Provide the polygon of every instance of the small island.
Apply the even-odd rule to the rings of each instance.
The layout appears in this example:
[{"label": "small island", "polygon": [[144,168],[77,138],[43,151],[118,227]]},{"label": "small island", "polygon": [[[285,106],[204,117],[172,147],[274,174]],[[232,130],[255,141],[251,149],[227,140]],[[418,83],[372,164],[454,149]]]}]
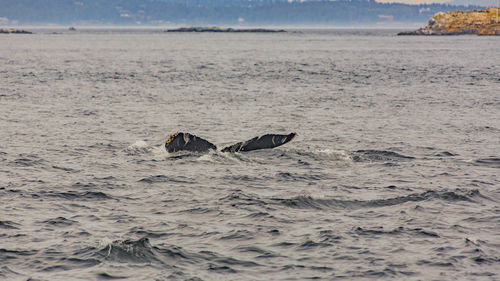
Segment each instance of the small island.
[{"label": "small island", "polygon": [[286,31],[282,29],[276,30],[272,29],[256,28],[250,28],[238,29],[222,27],[180,27],[182,28],[172,29],[166,30],[166,32],[229,32],[236,33],[240,32],[253,33],[265,33],[282,32],[286,32]]},{"label": "small island", "polygon": [[0,30],[0,34],[32,34],[32,32],[24,30],[19,30],[11,28],[6,28],[8,29],[3,28],[1,29]]},{"label": "small island", "polygon": [[499,8],[489,8],[483,10],[465,11],[467,12],[459,11],[449,12],[445,13],[441,12],[435,14],[429,21],[427,26],[414,31],[410,31],[398,33],[398,35],[463,35],[467,34],[478,35],[500,35]]}]

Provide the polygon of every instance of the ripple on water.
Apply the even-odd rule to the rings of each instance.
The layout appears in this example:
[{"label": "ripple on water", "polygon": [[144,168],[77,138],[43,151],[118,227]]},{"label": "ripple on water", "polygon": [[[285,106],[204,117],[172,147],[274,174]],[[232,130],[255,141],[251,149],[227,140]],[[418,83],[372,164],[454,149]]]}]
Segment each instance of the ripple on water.
[{"label": "ripple on water", "polygon": [[10,162],[9,165],[21,167],[36,167],[40,166],[43,167],[45,163],[47,162],[35,155],[19,155],[24,157],[18,158]]},{"label": "ripple on water", "polygon": [[323,199],[319,199],[308,196],[299,196],[288,199],[273,198],[272,201],[294,208],[307,208],[320,209],[329,208],[350,209],[365,208],[382,207],[398,205],[410,202],[418,202],[430,200],[440,200],[453,202],[458,201],[463,201],[474,202],[474,198],[481,196],[478,189],[468,190],[458,189],[454,191],[445,190],[441,191],[428,190],[422,193],[415,193],[403,196],[385,199],[369,200],[364,201],[358,200]]},{"label": "ripple on water", "polygon": [[30,256],[33,256],[40,252],[37,250],[21,250],[23,249],[12,250],[4,248],[0,248],[0,260],[6,261],[9,260],[23,260]]},{"label": "ripple on water", "polygon": [[100,279],[107,280],[113,280],[128,279],[129,277],[125,275],[111,274],[104,272],[102,272],[95,275]]},{"label": "ripple on water", "polygon": [[169,182],[178,183],[183,183],[187,184],[189,183],[193,183],[193,181],[189,180],[187,177],[183,176],[177,176],[175,177],[163,175],[158,175],[154,176],[151,176],[140,179],[139,182],[148,183],[146,184],[163,183]]},{"label": "ripple on water", "polygon": [[280,257],[281,255],[277,253],[267,250],[254,246],[239,246],[233,249],[242,253],[249,253],[255,255],[256,258],[271,258]]},{"label": "ripple on water", "polygon": [[377,235],[399,235],[420,236],[437,238],[441,237],[438,234],[432,231],[424,230],[420,228],[406,228],[402,226],[391,230],[386,230],[382,227],[374,228],[367,228],[357,227],[352,231],[358,235],[366,235],[370,236]]},{"label": "ripple on water", "polygon": [[0,269],[0,277],[4,278],[6,280],[14,280],[21,279],[21,277],[24,277],[23,279],[25,278],[24,275],[21,273],[13,270],[7,266],[1,266]]},{"label": "ripple on water", "polygon": [[207,270],[237,272],[240,267],[242,269],[260,266],[260,264],[250,261],[242,260],[231,257],[224,256],[211,251],[203,251],[196,253],[185,250],[178,246],[172,245],[153,246],[148,238],[141,238],[137,240],[117,240],[109,243],[102,248],[88,247],[76,252],[72,262],[82,265],[94,266],[99,263],[119,263],[158,267],[163,269],[178,270],[182,270],[182,268],[192,266],[203,267]]},{"label": "ripple on water", "polygon": [[74,200],[76,201],[81,200],[85,201],[86,200],[108,200],[112,199],[119,200],[111,196],[103,192],[97,191],[87,191],[83,192],[73,191],[60,192],[48,191],[43,191],[39,193],[43,198],[43,196],[60,198],[68,200]]},{"label": "ripple on water", "polygon": [[57,170],[61,170],[66,172],[69,173],[77,173],[81,171],[82,170],[77,170],[70,168],[57,166],[53,165],[52,168]]},{"label": "ripple on water", "polygon": [[[499,54],[496,42],[469,37],[418,38],[418,49],[413,38],[395,38],[391,32],[327,31],[270,35],[248,34],[183,34],[171,35],[114,32],[103,34],[85,33],[52,36],[0,37],[0,45],[7,55],[0,56],[0,205],[0,280],[128,279],[202,280],[300,280],[459,279],[498,280],[499,191],[498,108]],[[298,138],[283,147],[246,153],[167,153],[164,146],[168,132],[189,131],[213,141],[220,147],[264,133],[298,131]]]},{"label": "ripple on water", "polygon": [[397,161],[414,159],[416,157],[403,155],[395,152],[383,150],[358,150],[351,153],[352,159],[356,162],[360,162],[383,161]]},{"label": "ripple on water", "polygon": [[44,224],[49,224],[47,225],[62,227],[66,226],[70,226],[78,222],[73,220],[62,217],[58,217],[56,218],[43,221]]},{"label": "ripple on water", "polygon": [[479,166],[483,166],[493,168],[500,168],[500,157],[488,157],[490,158],[485,158],[477,159],[474,163]]},{"label": "ripple on water", "polygon": [[0,229],[19,229],[20,224],[17,223],[12,221],[4,220],[6,221],[0,221]]}]

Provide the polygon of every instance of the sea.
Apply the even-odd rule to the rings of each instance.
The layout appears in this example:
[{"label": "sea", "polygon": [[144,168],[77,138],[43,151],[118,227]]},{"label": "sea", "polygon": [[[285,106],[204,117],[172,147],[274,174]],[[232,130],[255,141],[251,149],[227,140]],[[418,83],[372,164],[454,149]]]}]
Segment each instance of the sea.
[{"label": "sea", "polygon": [[[396,36],[398,29],[298,29],[283,33],[167,33],[159,29],[83,29],[71,30],[35,30],[34,34],[0,35],[0,280],[446,280],[500,280],[500,37],[456,36]],[[206,153],[167,153],[163,144],[175,132],[191,133],[221,147],[261,135],[297,133],[295,140],[277,148],[227,154],[215,149]]]}]

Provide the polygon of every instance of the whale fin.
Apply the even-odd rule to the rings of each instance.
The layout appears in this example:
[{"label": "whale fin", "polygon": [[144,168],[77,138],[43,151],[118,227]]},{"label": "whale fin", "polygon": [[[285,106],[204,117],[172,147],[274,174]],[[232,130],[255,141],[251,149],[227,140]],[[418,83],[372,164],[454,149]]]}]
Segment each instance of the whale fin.
[{"label": "whale fin", "polygon": [[206,140],[191,134],[187,133],[178,132],[170,136],[168,140],[165,142],[165,146],[166,150],[170,153],[184,150],[198,152],[205,152],[211,149],[217,150],[217,148],[215,145]]},{"label": "whale fin", "polygon": [[256,137],[246,141],[237,143],[226,147],[222,149],[222,152],[232,152],[249,151],[261,149],[267,149],[277,147],[287,143],[294,139],[297,133],[291,133],[287,135],[272,134],[268,134],[258,137]]}]

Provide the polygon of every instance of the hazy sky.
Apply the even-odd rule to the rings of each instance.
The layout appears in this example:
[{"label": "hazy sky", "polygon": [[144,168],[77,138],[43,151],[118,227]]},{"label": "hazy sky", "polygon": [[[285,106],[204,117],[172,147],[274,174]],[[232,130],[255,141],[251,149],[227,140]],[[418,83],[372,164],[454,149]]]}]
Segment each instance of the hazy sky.
[{"label": "hazy sky", "polygon": [[500,1],[498,0],[375,0],[378,2],[396,2],[410,4],[419,4],[440,3],[445,3],[463,5],[480,5],[497,6]]}]

